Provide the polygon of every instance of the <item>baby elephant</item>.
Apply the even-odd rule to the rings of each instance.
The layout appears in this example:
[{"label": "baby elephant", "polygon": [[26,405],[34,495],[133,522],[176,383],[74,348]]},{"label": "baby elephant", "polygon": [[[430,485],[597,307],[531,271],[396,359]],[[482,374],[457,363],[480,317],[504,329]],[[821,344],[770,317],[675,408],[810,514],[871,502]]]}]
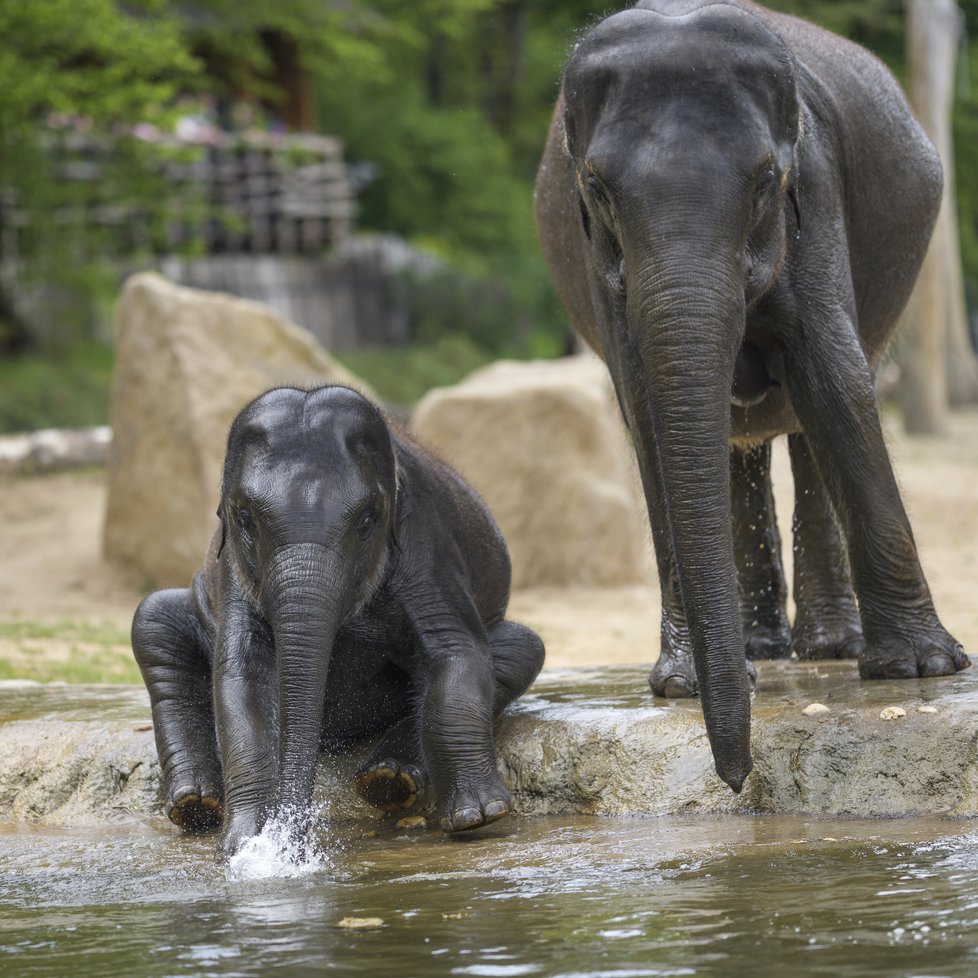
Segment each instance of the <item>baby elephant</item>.
[{"label": "baby elephant", "polygon": [[506,619],[511,567],[504,540],[483,501],[452,469],[424,451],[359,394],[342,386],[309,390],[274,388],[248,405],[231,425],[218,514],[222,523],[190,588],[158,591],[147,596],[134,614],[133,650],[149,691],[168,816],[179,827],[204,830],[224,822],[218,852],[230,856],[272,817],[289,817],[297,834],[307,829],[318,749],[337,750],[369,734],[384,734],[354,781],[363,798],[388,812],[411,807],[432,788],[442,828],[452,831],[475,828],[508,814],[512,799],[497,771],[492,729],[493,717],[530,686],[542,666],[545,648],[536,633]]}]

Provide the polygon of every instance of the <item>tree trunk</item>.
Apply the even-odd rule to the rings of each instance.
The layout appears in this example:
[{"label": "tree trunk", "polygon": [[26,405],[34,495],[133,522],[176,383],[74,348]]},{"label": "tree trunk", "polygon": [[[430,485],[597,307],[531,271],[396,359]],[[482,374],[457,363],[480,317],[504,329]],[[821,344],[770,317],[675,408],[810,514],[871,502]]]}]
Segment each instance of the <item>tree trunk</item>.
[{"label": "tree trunk", "polygon": [[908,59],[910,70],[911,101],[918,117],[938,151],[944,167],[944,193],[938,222],[905,317],[905,327],[899,346],[902,406],[906,431],[916,434],[938,434],[945,429],[948,403],[964,403],[978,397],[978,370],[968,344],[955,205],[951,112],[955,58],[961,25],[959,12],[955,0],[910,0],[908,7]]}]

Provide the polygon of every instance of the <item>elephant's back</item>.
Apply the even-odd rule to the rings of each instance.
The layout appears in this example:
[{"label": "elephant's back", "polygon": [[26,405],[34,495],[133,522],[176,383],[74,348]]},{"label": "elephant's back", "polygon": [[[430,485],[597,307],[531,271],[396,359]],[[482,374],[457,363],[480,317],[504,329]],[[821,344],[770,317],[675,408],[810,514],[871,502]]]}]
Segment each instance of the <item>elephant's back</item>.
[{"label": "elephant's back", "polygon": [[397,432],[395,441],[402,481],[405,540],[414,550],[413,558],[429,564],[436,576],[463,576],[483,621],[488,625],[502,619],[508,603],[511,578],[511,564],[505,539],[488,506],[476,490],[447,462],[403,432]]},{"label": "elephant's back", "polygon": [[[801,137],[818,141],[820,153],[828,148],[836,157],[829,180],[843,180],[842,194],[861,339],[869,359],[875,362],[882,352],[909,294],[923,258],[941,201],[942,177],[940,158],[912,111],[896,78],[876,56],[857,44],[810,23],[744,2],[744,6],[763,18],[780,34],[799,66],[799,92],[818,131]],[[802,156],[800,176],[804,190],[806,157]],[[819,169],[809,161],[808,171]],[[811,192],[823,191],[817,184]]]}]

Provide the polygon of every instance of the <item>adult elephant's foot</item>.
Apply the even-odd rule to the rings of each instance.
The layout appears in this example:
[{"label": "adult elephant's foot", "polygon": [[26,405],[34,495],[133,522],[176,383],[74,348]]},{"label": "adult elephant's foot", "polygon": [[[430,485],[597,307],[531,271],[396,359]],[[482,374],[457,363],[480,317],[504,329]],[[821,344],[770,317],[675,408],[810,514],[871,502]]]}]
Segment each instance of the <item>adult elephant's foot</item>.
[{"label": "adult elephant's foot", "polygon": [[[699,691],[691,649],[685,644],[675,644],[667,639],[664,631],[660,654],[649,676],[649,683],[654,696],[670,699],[692,698],[698,695]],[[749,658],[745,664],[752,692],[756,684],[756,669]]]},{"label": "adult elephant's foot", "polygon": [[438,813],[440,827],[446,832],[456,832],[474,829],[491,823],[510,813],[512,806],[511,794],[498,775],[494,774],[480,784],[469,784],[457,786],[448,792],[445,798],[439,800]]},{"label": "adult elephant's foot", "polygon": [[165,807],[165,811],[170,821],[185,831],[196,833],[207,832],[215,829],[221,825],[223,820],[223,803],[220,790],[193,782],[183,782],[170,792]]},{"label": "adult elephant's foot", "polygon": [[799,660],[855,659],[863,656],[866,646],[861,626],[857,620],[797,622],[792,632],[792,650]]},{"label": "adult elephant's foot", "polygon": [[692,652],[691,640],[684,615],[675,608],[664,608],[661,621],[660,642],[660,653],[648,679],[653,695],[669,699],[691,698],[698,695],[698,686]]},{"label": "adult elephant's foot", "polygon": [[420,769],[413,764],[401,762],[392,758],[385,758],[369,762],[354,775],[354,787],[363,799],[375,807],[387,812],[393,812],[411,809],[423,797],[426,781]]},{"label": "adult elephant's foot", "polygon": [[970,666],[970,660],[963,648],[936,620],[923,627],[898,622],[875,628],[868,634],[865,647],[859,659],[860,677],[867,679],[899,679],[951,675]]},{"label": "adult elephant's foot", "polygon": [[698,696],[698,685],[691,655],[679,655],[672,651],[663,648],[649,676],[649,683],[654,695],[669,699],[678,699]]},{"label": "adult elephant's foot", "polygon": [[792,650],[792,635],[787,621],[772,624],[744,623],[745,657],[750,660],[768,660],[789,658]]}]

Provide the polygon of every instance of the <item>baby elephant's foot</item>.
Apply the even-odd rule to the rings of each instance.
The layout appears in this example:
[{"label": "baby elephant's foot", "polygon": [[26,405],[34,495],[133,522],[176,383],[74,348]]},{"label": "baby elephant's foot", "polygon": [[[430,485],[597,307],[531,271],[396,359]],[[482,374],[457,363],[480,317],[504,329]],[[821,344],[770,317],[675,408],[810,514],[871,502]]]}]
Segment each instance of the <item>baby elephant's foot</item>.
[{"label": "baby elephant's foot", "polygon": [[223,805],[220,792],[210,788],[188,783],[184,783],[170,792],[170,797],[164,808],[170,821],[185,831],[194,833],[207,832],[220,826],[223,819]]},{"label": "baby elephant's foot", "polygon": [[495,821],[510,813],[512,805],[511,795],[498,775],[479,787],[458,787],[449,793],[446,801],[439,805],[439,824],[444,831],[455,832],[474,829]]},{"label": "baby elephant's foot", "polygon": [[963,648],[938,622],[925,629],[888,629],[875,631],[859,659],[860,677],[867,679],[899,679],[951,675],[970,666],[970,661]]},{"label": "baby elephant's foot", "polygon": [[417,767],[388,758],[374,762],[363,768],[354,776],[354,786],[360,796],[370,804],[386,812],[393,812],[409,809],[415,806],[424,793],[425,780],[421,772]]}]

